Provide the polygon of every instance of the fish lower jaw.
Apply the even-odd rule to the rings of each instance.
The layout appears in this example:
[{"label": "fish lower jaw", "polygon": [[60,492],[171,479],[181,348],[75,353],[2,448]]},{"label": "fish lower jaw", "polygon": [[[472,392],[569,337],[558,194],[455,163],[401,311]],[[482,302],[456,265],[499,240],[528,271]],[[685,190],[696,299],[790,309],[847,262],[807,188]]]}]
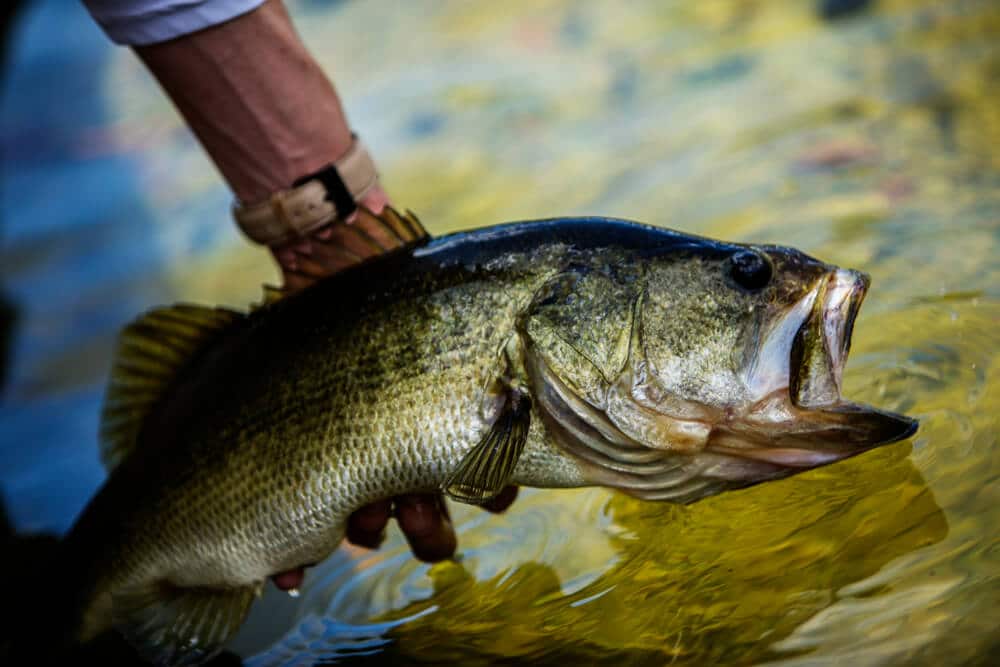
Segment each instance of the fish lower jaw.
[{"label": "fish lower jaw", "polygon": [[[792,404],[788,387],[782,387],[742,410],[730,412],[712,431],[704,450],[708,454],[771,466],[784,470],[791,474],[836,462],[857,452],[838,449],[804,446],[809,439],[809,429],[804,426],[809,412]],[[834,410],[845,402],[838,396],[837,401],[824,408]]]},{"label": "fish lower jaw", "polygon": [[755,403],[737,416],[729,415],[726,422],[718,424],[710,436],[705,451],[714,455],[777,466],[791,474],[836,462],[911,436],[916,432],[919,423],[913,418],[843,399],[838,392],[829,400],[815,405],[794,404],[787,390],[774,392],[764,399]]},{"label": "fish lower jaw", "polygon": [[836,462],[846,457],[843,453],[788,447],[735,447],[715,444],[711,444],[706,448],[706,452],[728,457],[733,457],[749,461],[765,463],[782,468],[796,470],[806,470]]}]

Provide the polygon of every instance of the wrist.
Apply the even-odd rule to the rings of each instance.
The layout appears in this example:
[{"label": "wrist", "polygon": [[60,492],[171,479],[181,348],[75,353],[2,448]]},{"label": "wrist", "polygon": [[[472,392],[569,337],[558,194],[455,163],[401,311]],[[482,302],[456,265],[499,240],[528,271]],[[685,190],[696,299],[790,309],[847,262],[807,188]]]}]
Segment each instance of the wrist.
[{"label": "wrist", "polygon": [[321,169],[295,179],[294,187],[277,189],[264,201],[252,204],[237,202],[233,209],[234,218],[246,236],[260,244],[275,247],[306,237],[318,229],[336,220],[350,220],[360,205],[367,205],[371,208],[381,210],[385,203],[385,193],[379,190],[368,197],[378,184],[378,177],[373,160],[361,142],[355,136],[348,151],[337,160],[325,163]]}]

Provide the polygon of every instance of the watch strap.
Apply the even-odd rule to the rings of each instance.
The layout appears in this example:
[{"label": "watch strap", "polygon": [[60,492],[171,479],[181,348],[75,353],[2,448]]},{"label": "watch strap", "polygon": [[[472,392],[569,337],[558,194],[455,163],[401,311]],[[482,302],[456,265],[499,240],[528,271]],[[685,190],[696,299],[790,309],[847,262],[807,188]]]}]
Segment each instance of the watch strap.
[{"label": "watch strap", "polygon": [[348,151],[335,162],[314,173],[297,180],[291,188],[277,191],[265,201],[250,205],[235,204],[232,213],[239,227],[248,238],[260,244],[275,246],[300,238],[337,219],[345,219],[357,209],[357,203],[379,182],[374,162],[360,140],[355,136]]}]

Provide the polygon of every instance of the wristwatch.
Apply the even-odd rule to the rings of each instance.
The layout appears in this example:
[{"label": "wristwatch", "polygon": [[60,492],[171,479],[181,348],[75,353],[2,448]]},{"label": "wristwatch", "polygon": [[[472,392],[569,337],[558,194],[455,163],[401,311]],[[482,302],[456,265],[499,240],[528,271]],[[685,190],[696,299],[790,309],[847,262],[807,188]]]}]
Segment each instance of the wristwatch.
[{"label": "wristwatch", "polygon": [[248,238],[258,243],[270,246],[277,246],[304,236],[334,220],[348,218],[357,208],[357,204],[379,181],[373,160],[357,136],[353,136],[350,148],[341,158],[316,172],[297,179],[291,188],[277,191],[266,200],[252,205],[234,204],[232,212],[239,227]]}]

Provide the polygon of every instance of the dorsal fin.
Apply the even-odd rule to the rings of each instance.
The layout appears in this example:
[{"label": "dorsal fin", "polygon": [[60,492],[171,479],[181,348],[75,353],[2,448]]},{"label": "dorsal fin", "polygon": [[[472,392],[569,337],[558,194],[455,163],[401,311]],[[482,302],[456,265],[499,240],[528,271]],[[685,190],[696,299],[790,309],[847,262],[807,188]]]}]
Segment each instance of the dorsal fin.
[{"label": "dorsal fin", "polygon": [[[145,417],[184,364],[220,332],[245,316],[237,311],[184,304],[152,310],[126,327],[121,334],[101,417],[100,438],[102,460],[109,472],[131,453]],[[379,215],[362,206],[353,222],[332,225],[328,234],[310,237],[315,253],[300,265],[298,273],[309,281],[315,281],[339,271],[389,253],[421,245],[431,237],[415,215],[408,210],[403,214],[388,206]],[[262,302],[253,305],[251,309],[262,308],[279,300],[288,293],[287,289],[264,285]]]},{"label": "dorsal fin", "polygon": [[[300,284],[310,284],[335,273],[387,254],[422,245],[431,237],[414,213],[408,210],[402,215],[390,206],[386,206],[381,213],[376,214],[366,207],[359,207],[355,217],[350,223],[338,222],[327,227],[323,233],[310,236],[311,253],[307,256],[300,257],[295,271],[286,273],[294,274]],[[266,306],[288,293],[287,289],[265,286],[263,302],[256,307]]]},{"label": "dorsal fin", "polygon": [[149,411],[162,395],[182,366],[220,332],[246,316],[235,311],[187,304],[180,304],[151,310],[126,327],[120,335],[101,416],[99,440],[102,461],[110,472],[133,451],[140,428]]}]

